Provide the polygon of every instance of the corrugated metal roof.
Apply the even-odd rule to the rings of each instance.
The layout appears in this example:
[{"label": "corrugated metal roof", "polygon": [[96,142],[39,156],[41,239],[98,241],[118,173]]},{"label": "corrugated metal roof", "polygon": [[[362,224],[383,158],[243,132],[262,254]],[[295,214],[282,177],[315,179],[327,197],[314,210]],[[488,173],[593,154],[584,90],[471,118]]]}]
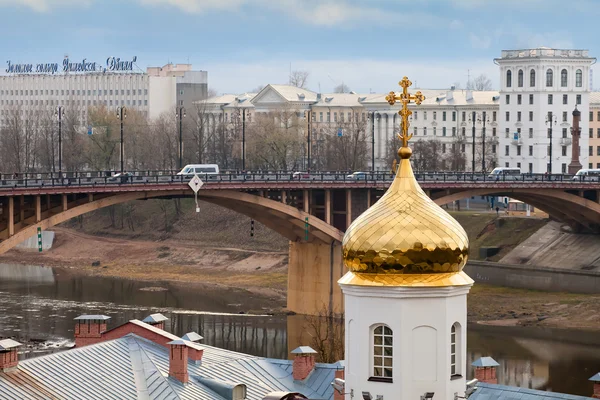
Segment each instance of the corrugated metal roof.
[{"label": "corrugated metal roof", "polygon": [[496,367],[500,365],[499,363],[495,361],[492,357],[482,357],[470,364],[474,367]]},{"label": "corrugated metal roof", "polygon": [[73,319],[76,320],[98,320],[105,321],[111,319],[111,317],[104,315],[81,315]]},{"label": "corrugated metal roof", "polygon": [[556,400],[560,399],[573,400],[578,400],[591,399],[588,397],[551,392],[509,386],[481,383],[477,383],[475,392],[469,397],[469,400]]},{"label": "corrugated metal roof", "polygon": [[333,399],[333,390],[330,383],[339,364],[317,364],[315,369],[305,381],[293,381],[291,367],[293,361],[267,359],[204,345],[204,355],[201,363],[188,362],[189,383],[185,385],[173,378],[168,377],[169,363],[169,349],[132,333],[119,339],[22,361],[14,372],[0,373],[0,399],[37,399],[142,399],[227,400],[202,382],[207,379],[227,385],[246,384],[248,400],[262,400],[265,395],[273,391],[298,392],[312,399]]},{"label": "corrugated metal roof", "polygon": [[600,382],[600,373],[596,373],[595,375],[588,379],[591,381],[596,382]]},{"label": "corrugated metal roof", "polygon": [[12,339],[2,339],[4,340],[0,340],[0,351],[3,351],[11,349],[22,345],[22,344]]}]

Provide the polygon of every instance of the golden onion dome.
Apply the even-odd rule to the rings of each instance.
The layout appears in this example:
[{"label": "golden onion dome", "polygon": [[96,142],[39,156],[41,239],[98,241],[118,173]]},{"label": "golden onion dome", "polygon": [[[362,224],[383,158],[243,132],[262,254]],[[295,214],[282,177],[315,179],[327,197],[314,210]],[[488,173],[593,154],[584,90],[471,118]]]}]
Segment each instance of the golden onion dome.
[{"label": "golden onion dome", "polygon": [[340,280],[340,283],[360,285],[415,286],[452,286],[469,285],[473,282],[462,270],[468,258],[469,246],[467,234],[459,223],[425,194],[416,180],[409,160],[412,152],[408,145],[408,117],[410,113],[406,105],[410,99],[416,98],[418,105],[423,98],[419,91],[413,98],[405,90],[411,84],[406,77],[400,83],[404,88],[404,93],[398,98],[393,92],[387,97],[392,105],[395,99],[402,101],[404,106],[400,113],[403,118],[403,133],[399,136],[403,143],[398,152],[401,159],[397,169],[395,178],[383,197],[353,222],[347,230],[343,239],[343,260],[350,272]]}]

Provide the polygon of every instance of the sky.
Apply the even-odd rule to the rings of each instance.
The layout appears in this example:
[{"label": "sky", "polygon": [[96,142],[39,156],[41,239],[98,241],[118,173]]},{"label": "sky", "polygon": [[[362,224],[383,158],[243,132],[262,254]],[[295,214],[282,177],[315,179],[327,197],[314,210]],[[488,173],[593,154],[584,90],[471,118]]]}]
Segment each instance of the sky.
[{"label": "sky", "polygon": [[104,62],[109,56],[129,60],[136,56],[139,69],[171,63],[192,63],[195,69],[208,71],[209,87],[219,93],[243,93],[269,83],[287,83],[290,69],[309,71],[308,88],[318,92],[331,92],[340,82],[359,93],[396,91],[398,81],[406,74],[418,88],[447,88],[454,84],[465,87],[469,77],[485,74],[498,86],[499,73],[493,59],[500,56],[501,50],[540,47],[589,49],[591,57],[600,55],[600,44],[594,32],[600,12],[600,0],[205,0],[0,0],[0,74],[4,74],[9,59],[12,63],[60,63],[67,53],[72,61],[89,60]]}]

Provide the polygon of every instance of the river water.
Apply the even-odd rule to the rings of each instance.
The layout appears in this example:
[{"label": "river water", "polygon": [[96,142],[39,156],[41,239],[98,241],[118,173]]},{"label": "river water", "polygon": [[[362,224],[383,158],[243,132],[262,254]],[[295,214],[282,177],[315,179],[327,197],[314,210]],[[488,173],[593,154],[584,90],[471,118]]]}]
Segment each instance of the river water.
[{"label": "river water", "polygon": [[[116,326],[133,318],[142,319],[151,313],[160,312],[169,318],[166,329],[180,336],[192,330],[205,337],[202,343],[256,355],[277,358],[288,358],[290,350],[300,345],[310,344],[299,342],[305,320],[302,316],[279,316],[238,314],[247,310],[270,309],[263,299],[254,297],[243,291],[205,288],[197,289],[162,282],[150,285],[146,282],[136,282],[118,279],[76,276],[65,270],[46,267],[0,264],[0,338],[12,337],[26,344],[25,357],[35,356],[73,346],[73,318],[82,314],[104,314],[112,317],[109,326]],[[595,333],[544,330],[538,329],[470,326],[468,330],[468,365],[481,356],[491,356],[501,364],[498,370],[499,383],[503,384],[589,396],[592,392],[592,384],[586,380],[600,370],[600,344]],[[159,287],[167,290],[149,290],[149,286]]]}]

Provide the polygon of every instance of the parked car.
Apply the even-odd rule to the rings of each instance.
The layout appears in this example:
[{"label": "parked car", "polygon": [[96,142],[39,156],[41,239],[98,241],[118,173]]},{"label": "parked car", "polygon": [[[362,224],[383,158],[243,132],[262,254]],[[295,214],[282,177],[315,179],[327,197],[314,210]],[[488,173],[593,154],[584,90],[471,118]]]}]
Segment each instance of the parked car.
[{"label": "parked car", "polygon": [[346,176],[347,179],[362,180],[360,179],[365,180],[366,178],[366,173],[364,172],[355,172],[351,174]]}]

